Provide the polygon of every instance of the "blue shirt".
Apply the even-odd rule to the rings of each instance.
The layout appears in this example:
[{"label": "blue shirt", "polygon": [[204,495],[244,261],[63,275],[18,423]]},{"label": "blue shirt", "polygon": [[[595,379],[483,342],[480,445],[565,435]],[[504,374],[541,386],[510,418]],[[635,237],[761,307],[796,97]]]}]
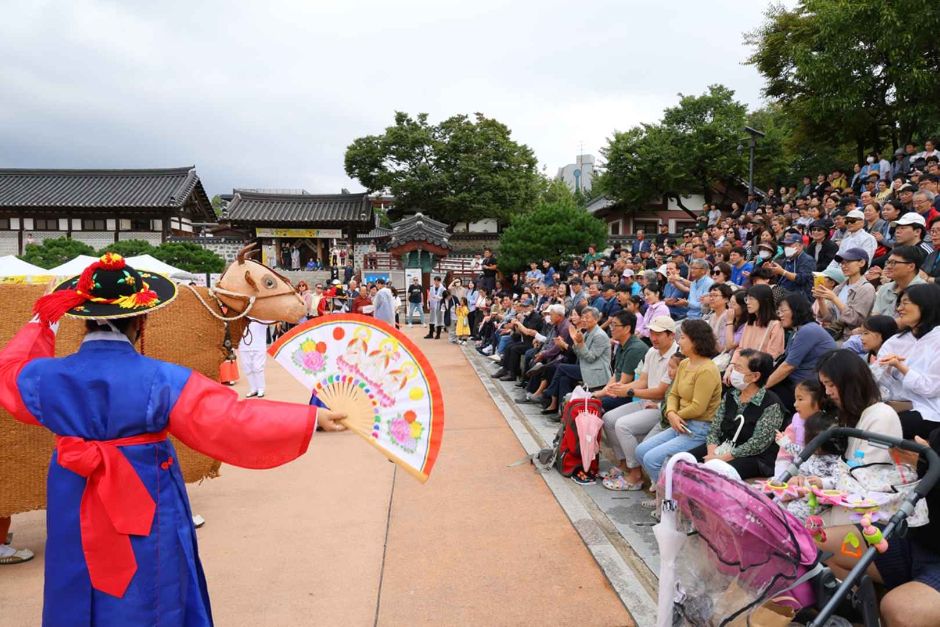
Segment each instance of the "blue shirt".
[{"label": "blue shirt", "polygon": [[551,265],[543,274],[543,281],[546,286],[553,286],[555,283],[554,275],[556,272],[554,268]]},{"label": "blue shirt", "polygon": [[[667,283],[664,288],[664,299],[672,298],[679,299],[686,298],[685,293],[680,290],[674,285],[671,283]],[[688,311],[688,307],[676,306],[669,306],[670,312],[673,318],[680,319],[686,317]]]},{"label": "blue shirt", "polygon": [[828,351],[837,348],[836,343],[827,331],[816,322],[812,322],[799,327],[791,338],[785,354],[785,363],[795,368],[788,378],[794,384],[816,376],[816,368],[819,358]]},{"label": "blue shirt", "polygon": [[698,319],[702,317],[701,307],[702,309],[701,297],[707,294],[714,281],[708,276],[704,276],[699,279],[690,283],[690,289],[687,297],[688,301],[688,310],[687,317],[691,319]]},{"label": "blue shirt", "polygon": [[531,270],[526,273],[526,277],[527,281],[529,280],[533,280],[536,282],[541,282],[543,279],[543,274],[540,270],[536,269],[535,270]]},{"label": "blue shirt", "polygon": [[815,259],[803,251],[799,256],[783,261],[782,266],[785,271],[796,275],[793,281],[782,275],[777,283],[786,291],[802,293],[810,302],[813,302],[812,290],[814,281],[814,274],[816,267]]},{"label": "blue shirt", "polygon": [[749,277],[744,274],[753,272],[753,264],[749,262],[746,262],[739,268],[731,264],[731,276],[730,278],[731,282],[739,286],[743,286]]}]

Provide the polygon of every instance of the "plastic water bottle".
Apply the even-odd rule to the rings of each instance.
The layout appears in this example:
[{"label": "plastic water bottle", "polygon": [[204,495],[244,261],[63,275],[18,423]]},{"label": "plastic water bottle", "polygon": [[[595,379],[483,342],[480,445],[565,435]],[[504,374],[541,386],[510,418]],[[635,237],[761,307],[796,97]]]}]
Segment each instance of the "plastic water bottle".
[{"label": "plastic water bottle", "polygon": [[846,463],[851,468],[855,468],[864,465],[864,451],[860,450],[856,450],[854,454],[854,458]]}]

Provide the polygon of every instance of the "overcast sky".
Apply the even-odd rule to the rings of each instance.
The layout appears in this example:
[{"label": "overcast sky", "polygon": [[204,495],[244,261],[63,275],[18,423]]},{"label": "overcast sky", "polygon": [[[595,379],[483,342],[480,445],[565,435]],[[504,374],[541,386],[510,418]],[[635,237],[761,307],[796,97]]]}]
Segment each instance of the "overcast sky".
[{"label": "overcast sky", "polygon": [[762,80],[753,68],[741,64],[748,54],[741,35],[760,24],[765,1],[731,0],[654,2],[649,0],[537,1],[310,0],[250,2],[98,0],[0,1],[0,167],[165,167],[195,164],[210,196],[237,187],[303,188],[321,194],[362,187],[343,173],[343,151],[358,136],[379,133],[392,122],[393,111],[427,112],[435,122],[457,113],[481,112],[510,126],[515,140],[530,145],[548,174],[571,162],[580,149],[596,155],[614,130],[657,120],[664,108],[676,104],[678,93],[697,94],[718,81],[735,90],[740,101],[759,105]]}]

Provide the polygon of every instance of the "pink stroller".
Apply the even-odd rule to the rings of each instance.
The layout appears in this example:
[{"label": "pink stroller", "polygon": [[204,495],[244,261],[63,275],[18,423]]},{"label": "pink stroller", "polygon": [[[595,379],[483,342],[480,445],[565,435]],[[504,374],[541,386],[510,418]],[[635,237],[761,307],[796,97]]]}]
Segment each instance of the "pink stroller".
[{"label": "pink stroller", "polygon": [[[679,454],[671,458],[661,479],[665,493],[661,523],[654,528],[661,550],[659,627],[667,625],[727,625],[770,600],[813,614],[810,626],[824,625],[842,603],[848,601],[867,627],[880,625],[874,587],[864,572],[874,558],[876,548],[871,546],[842,583],[822,563],[828,556],[821,555],[810,533],[800,521],[756,489],[697,464],[690,454]],[[916,504],[940,478],[940,457],[931,449],[915,443],[848,428],[830,429],[811,441],[779,480],[786,482],[821,445],[834,436],[865,439],[882,446],[915,451],[928,461],[928,472],[908,498],[908,505],[900,509],[884,527],[885,539],[897,533]]]}]

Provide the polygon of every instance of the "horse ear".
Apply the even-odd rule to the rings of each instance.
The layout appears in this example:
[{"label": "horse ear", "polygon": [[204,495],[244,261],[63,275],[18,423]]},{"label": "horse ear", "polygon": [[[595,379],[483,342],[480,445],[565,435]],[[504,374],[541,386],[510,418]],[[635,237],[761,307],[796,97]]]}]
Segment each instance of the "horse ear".
[{"label": "horse ear", "polygon": [[251,274],[250,270],[246,270],[244,276],[246,281],[253,289],[257,290],[258,288],[256,283]]}]

